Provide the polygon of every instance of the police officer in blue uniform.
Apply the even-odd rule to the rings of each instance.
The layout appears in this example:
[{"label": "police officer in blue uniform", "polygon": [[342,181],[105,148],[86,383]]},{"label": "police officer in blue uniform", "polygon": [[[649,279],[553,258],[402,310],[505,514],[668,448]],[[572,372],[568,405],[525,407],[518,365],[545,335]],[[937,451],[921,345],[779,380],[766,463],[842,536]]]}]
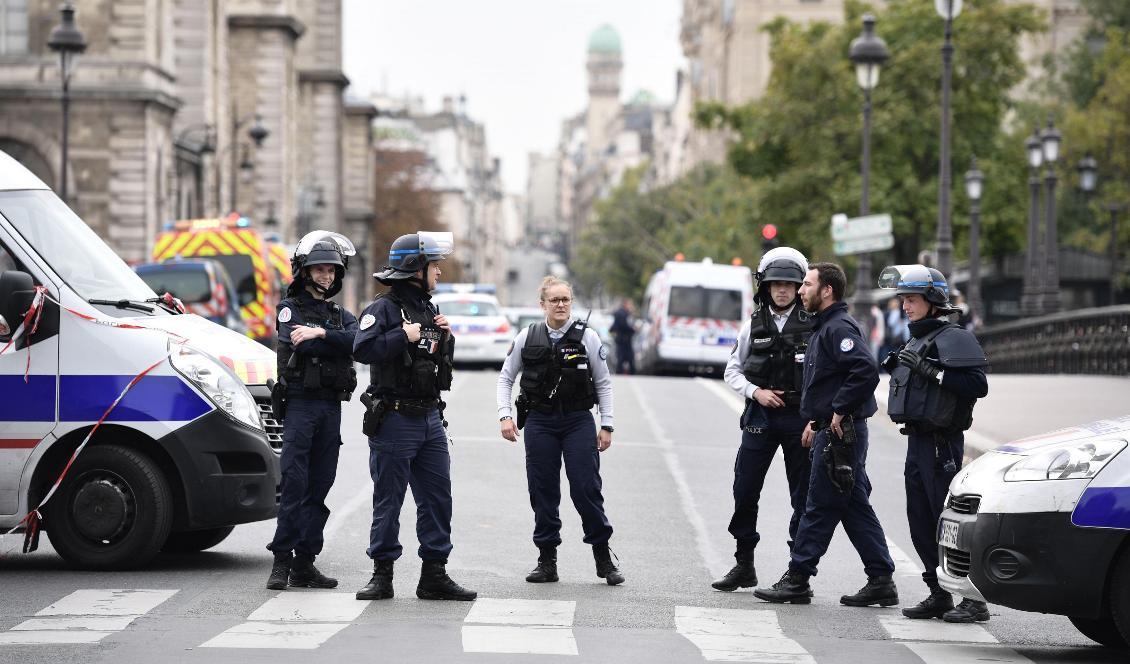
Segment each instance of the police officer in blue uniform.
[{"label": "police officer in blue uniform", "polygon": [[843,297],[847,279],[841,267],[832,263],[811,264],[799,292],[807,312],[815,314],[814,329],[806,352],[800,413],[808,421],[802,434],[802,444],[813,451],[808,501],[794,541],[788,570],[773,587],[755,589],[755,596],[770,602],[808,604],[811,600],[809,578],[817,573],[818,562],[827,550],[837,524],[842,524],[863,562],[868,581],[857,594],[841,596],[840,603],[850,606],[890,606],[898,603],[897,589],[892,579],[894,567],[882,528],[869,499],[871,487],[865,466],[868,442],[867,418],[878,410],[873,393],[879,381],[878,367],[858,324],[848,313]]},{"label": "police officer in blue uniform", "polygon": [[[517,335],[497,381],[497,402],[502,438],[516,443],[519,429],[525,428],[526,469],[531,503],[535,518],[533,541],[539,550],[538,564],[525,579],[531,583],[558,582],[556,551],[561,542],[559,512],[561,463],[563,458],[572,500],[581,518],[585,543],[592,546],[597,576],[613,586],[624,582],[624,577],[613,560],[608,543],[613,531],[604,509],[599,454],[607,450],[612,443],[613,423],[611,378],[606,363],[607,352],[596,333],[583,322],[571,319],[572,289],[568,282],[551,276],[544,279],[540,288],[540,302],[547,320],[534,323]],[[521,372],[517,419],[512,418],[511,400],[513,384]],[[597,430],[590,410],[599,403],[601,427]]]},{"label": "police officer in blue uniform", "polygon": [[355,594],[358,600],[393,598],[393,564],[403,554],[399,538],[399,515],[409,484],[418,509],[416,526],[422,569],[415,595],[422,599],[471,601],[477,594],[460,586],[447,575],[446,566],[452,547],[450,534],[452,510],[450,459],[441,392],[451,388],[454,341],[447,319],[431,300],[430,293],[435,289],[441,272],[438,264],[453,251],[452,233],[417,232],[399,237],[391,246],[387,268],[373,276],[391,288],[363,310],[354,346],[355,359],[370,365],[370,384],[361,400],[367,406],[363,429],[370,443],[370,473],[374,484],[373,516],[367,555],[375,562],[371,580]]},{"label": "police officer in blue uniform", "polygon": [[338,580],[324,576],[312,563],[323,547],[323,531],[330,512],[324,501],[335,480],[340,446],[341,402],[350,400],[357,383],[351,352],[358,324],[352,313],[328,299],[340,291],[350,256],[356,253],[352,243],[341,235],[323,230],[307,234],[297,245],[291,263],[293,279],[276,313],[278,381],[272,388],[273,409],[284,426],[281,462],[282,481],[276,533],[267,548],[274,553],[274,563],[267,586],[271,590],[284,590],[288,585],[296,587],[335,588]]},{"label": "police officer in blue uniform", "polygon": [[949,484],[961,467],[964,455],[964,433],[971,425],[975,400],[987,396],[988,384],[984,368],[988,361],[976,337],[962,326],[944,318],[960,310],[950,302],[947,281],[938,270],[921,265],[899,265],[886,268],[880,275],[879,286],[895,290],[909,319],[910,340],[887,355],[883,365],[891,374],[887,411],[893,421],[904,425],[901,431],[909,436],[904,472],[907,512],[912,542],[924,566],[923,578],[931,594],[916,606],[903,609],[904,616],[914,619],[941,618],[948,622],[972,623],[990,619],[986,603],[966,598],[957,607],[938,583],[939,547],[935,539]]},{"label": "police officer in blue uniform", "polygon": [[757,525],[760,495],[768,471],[778,448],[782,449],[793,511],[789,526],[790,550],[807,500],[810,465],[808,450],[801,445],[801,435],[806,423],[799,414],[804,354],[812,328],[812,316],[799,304],[798,291],[809,266],[803,254],[789,247],[778,247],[765,253],[757,269],[758,290],[754,298],[755,308],[750,320],[744,323],[724,373],[726,383],[746,400],[741,422],[742,438],[735,465],[733,491],[735,507],[728,529],[736,541],[735,566],[722,578],[711,583],[714,589],[728,591],[757,586],[753,552],[760,540]]}]

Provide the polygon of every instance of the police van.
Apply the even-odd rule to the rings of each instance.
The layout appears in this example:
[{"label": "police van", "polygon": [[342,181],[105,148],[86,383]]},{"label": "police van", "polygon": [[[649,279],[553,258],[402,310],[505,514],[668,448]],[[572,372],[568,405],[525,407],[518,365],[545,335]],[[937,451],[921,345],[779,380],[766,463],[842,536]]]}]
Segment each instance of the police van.
[{"label": "police van", "polygon": [[641,370],[648,373],[682,372],[716,374],[722,373],[744,321],[753,314],[753,275],[748,267],[733,265],[717,265],[707,258],[700,262],[669,261],[651,277],[646,289],[643,306],[644,326],[642,331]]},{"label": "police van", "polygon": [[90,228],[35,176],[8,155],[0,151],[0,535],[0,553],[19,548],[19,532],[30,546],[40,525],[56,551],[73,565],[100,570],[141,566],[161,550],[200,551],[221,542],[237,524],[271,518],[276,514],[281,428],[271,417],[267,381],[275,376],[275,354],[250,339],[196,315],[178,313],[171,298],[159,298]]},{"label": "police van", "polygon": [[1013,442],[982,455],[954,477],[939,524],[939,581],[951,593],[1021,610],[1064,615],[1086,636],[1107,646],[1125,648],[1130,642],[1130,452],[1126,451],[1130,435],[1130,415],[1070,428]]}]

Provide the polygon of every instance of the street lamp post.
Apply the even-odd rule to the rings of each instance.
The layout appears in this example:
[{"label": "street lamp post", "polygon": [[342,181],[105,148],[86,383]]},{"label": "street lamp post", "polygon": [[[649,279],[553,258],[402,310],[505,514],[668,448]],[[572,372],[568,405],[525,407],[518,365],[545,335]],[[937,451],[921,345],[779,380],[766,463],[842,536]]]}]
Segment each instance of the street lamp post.
[{"label": "street lamp post", "polygon": [[1038,170],[1043,162],[1043,151],[1038,129],[1024,142],[1031,174],[1029,179],[1030,197],[1028,233],[1028,245],[1026,253],[1025,274],[1021,302],[1021,313],[1026,316],[1035,316],[1040,314],[1042,306],[1041,251],[1040,222],[1040,192],[1041,184]]},{"label": "street lamp post", "polygon": [[53,29],[49,36],[47,44],[50,49],[60,54],[62,94],[61,101],[62,125],[60,179],[59,193],[65,202],[68,197],[68,153],[69,131],[69,108],[70,104],[69,83],[73,72],[75,56],[84,52],[87,44],[83,34],[77,29],[74,19],[75,9],[68,0],[60,9],[61,23]]},{"label": "street lamp post", "polygon": [[230,180],[230,210],[235,211],[238,205],[238,173],[243,172],[248,173],[254,169],[254,164],[250,159],[249,151],[245,143],[241,158],[236,147],[239,143],[237,131],[253,119],[254,123],[248,130],[248,135],[252,140],[256,148],[261,147],[263,142],[270,133],[261,123],[261,117],[257,115],[239,118],[233,106],[231,139],[232,143],[229,147],[231,151],[231,160],[229,176]]},{"label": "street lamp post", "polygon": [[980,201],[983,192],[984,174],[978,169],[975,156],[971,161],[970,169],[965,174],[965,186],[967,197],[970,202],[970,242],[969,255],[970,275],[968,289],[968,303],[971,317],[975,322],[983,319],[981,294],[979,237],[980,233]]},{"label": "street lamp post", "polygon": [[[1122,205],[1110,200],[1105,206],[1110,216],[1110,237],[1108,250],[1109,264],[1109,290],[1108,305],[1112,306],[1116,305],[1117,273],[1117,243],[1118,213],[1123,209]],[[1091,154],[1087,153],[1077,166],[1079,177],[1080,188],[1084,193],[1089,195],[1096,191],[1098,183],[1097,163]]]},{"label": "street lamp post", "polygon": [[[863,16],[863,34],[851,42],[849,56],[855,67],[857,82],[864,94],[863,114],[863,131],[861,165],[861,184],[860,217],[870,214],[869,199],[871,114],[872,109],[871,94],[879,79],[882,65],[889,59],[889,52],[884,41],[874,34],[875,18],[871,13]],[[859,261],[855,293],[857,317],[860,321],[866,320],[870,303],[865,295],[870,288],[870,253],[861,253],[859,257]]]},{"label": "street lamp post", "polygon": [[953,249],[950,204],[951,170],[950,143],[950,103],[952,68],[954,48],[952,41],[952,21],[960,14],[964,0],[935,0],[935,10],[945,21],[944,43],[941,50],[943,62],[941,136],[939,172],[938,216],[936,243],[936,250],[938,269],[945,275],[950,275],[952,270],[952,255]]},{"label": "street lamp post", "polygon": [[1044,161],[1047,166],[1045,177],[1047,189],[1045,200],[1046,206],[1044,240],[1042,244],[1044,255],[1043,293],[1041,314],[1057,313],[1061,309],[1060,292],[1060,283],[1058,273],[1058,233],[1056,219],[1056,199],[1055,192],[1057,179],[1055,169],[1060,154],[1061,134],[1055,127],[1051,116],[1049,116],[1047,128],[1041,134]]}]

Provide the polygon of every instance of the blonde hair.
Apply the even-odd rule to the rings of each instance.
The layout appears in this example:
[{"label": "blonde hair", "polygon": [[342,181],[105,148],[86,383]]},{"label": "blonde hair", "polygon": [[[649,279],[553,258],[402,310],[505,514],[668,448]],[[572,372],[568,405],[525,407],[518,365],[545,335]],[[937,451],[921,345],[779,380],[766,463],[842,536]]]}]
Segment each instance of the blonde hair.
[{"label": "blonde hair", "polygon": [[562,285],[568,288],[570,293],[571,298],[573,294],[573,290],[570,283],[557,277],[551,275],[543,278],[543,279],[539,287],[539,301],[546,301],[546,296],[549,288],[556,286]]}]

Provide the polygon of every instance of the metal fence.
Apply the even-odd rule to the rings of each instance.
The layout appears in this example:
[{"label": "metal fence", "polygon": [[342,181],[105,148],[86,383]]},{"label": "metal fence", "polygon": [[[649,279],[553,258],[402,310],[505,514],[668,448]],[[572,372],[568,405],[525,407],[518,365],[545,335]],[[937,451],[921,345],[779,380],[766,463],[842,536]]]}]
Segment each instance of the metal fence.
[{"label": "metal fence", "polygon": [[1130,304],[1110,307],[1074,310],[985,328],[977,334],[989,359],[992,371],[999,373],[1062,373],[1075,374],[1130,375]]}]

